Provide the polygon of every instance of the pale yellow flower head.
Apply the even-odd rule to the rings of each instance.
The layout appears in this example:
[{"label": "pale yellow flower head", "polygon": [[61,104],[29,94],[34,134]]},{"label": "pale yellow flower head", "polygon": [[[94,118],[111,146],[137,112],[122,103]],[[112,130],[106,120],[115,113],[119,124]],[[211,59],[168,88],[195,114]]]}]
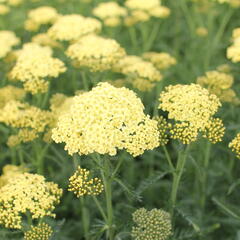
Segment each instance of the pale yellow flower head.
[{"label": "pale yellow flower head", "polygon": [[125,3],[126,6],[131,9],[139,9],[148,11],[159,6],[161,3],[161,1],[159,0],[147,0],[149,1],[143,0],[127,0]]},{"label": "pale yellow flower head", "polygon": [[127,11],[126,8],[120,6],[118,3],[114,2],[107,2],[105,3],[101,3],[96,7],[93,10],[93,15],[94,15],[104,21],[105,25],[113,27],[119,25],[121,22],[121,17],[123,17],[127,15]]},{"label": "pale yellow flower head", "polygon": [[115,40],[111,39],[106,39],[102,37],[95,35],[88,35],[83,37],[76,43],[70,45],[66,53],[72,60],[75,60],[75,66],[82,67],[88,67],[92,71],[101,71],[108,70],[122,58],[126,55],[125,51]]},{"label": "pale yellow flower head", "polygon": [[70,14],[72,15],[67,15],[59,17],[57,21],[54,24],[48,31],[49,36],[55,40],[68,41],[77,40],[81,38],[82,36],[93,33],[97,33],[101,31],[101,24],[97,19],[91,18],[87,18],[80,15],[74,14]]},{"label": "pale yellow flower head", "polygon": [[157,129],[157,121],[152,120],[143,112],[144,106],[134,92],[126,88],[116,88],[107,83],[101,83],[89,92],[84,93],[74,98],[70,110],[61,116],[60,117],[56,127],[53,131],[52,139],[58,143],[65,142],[65,149],[71,154],[78,153],[81,155],[85,155],[93,153],[116,155],[118,149],[125,149],[134,156],[141,155],[145,150],[152,149],[158,146],[159,135]]},{"label": "pale yellow flower head", "polygon": [[220,3],[227,3],[231,6],[235,8],[236,8],[240,7],[240,0],[216,0]]},{"label": "pale yellow flower head", "polygon": [[45,216],[50,216],[54,217],[53,210],[55,209],[55,205],[59,203],[60,198],[62,194],[62,190],[58,186],[58,185],[52,182],[47,182],[44,177],[40,175],[27,173],[17,175],[16,177],[10,179],[6,185],[1,188],[0,203],[0,224],[7,228],[17,229],[21,229],[22,216],[28,212],[31,214],[32,219],[39,219]]},{"label": "pale yellow flower head", "polygon": [[31,229],[29,231],[25,232],[24,233],[24,240],[49,240],[53,233],[53,231],[51,227],[47,224],[45,223],[41,223],[36,226],[31,226]]},{"label": "pale yellow flower head", "polygon": [[0,108],[3,108],[9,101],[14,100],[20,100],[24,98],[26,94],[26,91],[25,93],[24,89],[9,85],[6,86],[0,89]]},{"label": "pale yellow flower head", "polygon": [[149,91],[155,86],[156,82],[161,81],[162,77],[161,73],[157,70],[151,62],[144,61],[142,58],[135,56],[127,56],[123,58],[113,67],[113,71],[121,73],[125,75],[129,78],[129,81],[133,86],[141,91]]},{"label": "pale yellow flower head", "polygon": [[168,112],[168,118],[177,121],[190,123],[192,126],[198,129],[203,129],[207,124],[209,120],[217,111],[221,104],[219,100],[216,95],[210,94],[208,90],[201,87],[200,85],[196,84],[184,85],[179,84],[175,85],[171,85],[166,88],[160,95],[160,100],[159,98],[160,103],[159,108],[163,110]]},{"label": "pale yellow flower head", "polygon": [[19,144],[24,143],[30,142],[38,138],[38,134],[36,130],[23,128],[19,130],[18,134],[14,135],[12,135],[8,138],[7,145],[10,147],[14,147]]},{"label": "pale yellow flower head", "polygon": [[30,10],[28,14],[28,17],[25,23],[25,29],[31,31],[39,30],[37,29],[42,25],[48,24],[52,24],[56,21],[59,16],[56,9],[52,7],[48,6],[43,6],[38,8]]},{"label": "pale yellow flower head", "polygon": [[90,171],[89,171],[78,166],[78,168],[74,174],[74,175],[69,178],[69,186],[68,190],[74,192],[74,194],[79,198],[82,196],[89,195],[96,196],[94,195],[99,195],[104,189],[103,183],[102,183],[101,179],[97,178],[91,178],[90,175]]},{"label": "pale yellow flower head", "polygon": [[164,70],[169,68],[177,63],[176,59],[169,54],[164,52],[159,52],[161,53],[155,52],[147,52],[143,54],[143,58],[153,63],[156,68],[160,70]]},{"label": "pale yellow flower head", "polygon": [[164,18],[168,17],[170,14],[170,9],[166,7],[161,5],[161,1],[159,0],[152,0],[148,1],[144,0],[128,0],[125,2],[125,6],[129,9],[130,15],[126,17],[125,22],[126,25],[129,26],[133,25],[139,22],[143,22],[148,21],[151,17]]},{"label": "pale yellow flower head", "polygon": [[0,4],[0,15],[7,15],[5,14],[9,13],[10,9],[9,7],[3,4]]},{"label": "pale yellow flower head", "polygon": [[232,151],[236,154],[237,158],[239,158],[240,160],[240,133],[238,133],[234,139],[229,143],[229,149],[230,147]]},{"label": "pale yellow flower head", "polygon": [[39,34],[38,34],[34,36],[33,35],[32,42],[33,42],[38,44],[42,46],[48,46],[52,48],[60,48],[63,46],[58,42],[49,37],[49,35],[45,33],[41,33]]},{"label": "pale yellow flower head", "polygon": [[11,178],[15,178],[18,175],[28,171],[28,169],[22,166],[9,165],[5,165],[2,170],[2,175],[0,177],[0,188],[7,184],[8,182]]},{"label": "pale yellow flower head", "polygon": [[207,71],[205,76],[198,77],[197,82],[200,85],[208,89],[210,93],[212,93],[216,95],[223,102],[233,102],[233,103],[237,101],[237,98],[235,93],[231,88],[233,84],[234,80],[233,76],[232,75],[221,72],[215,71],[209,71],[208,73]]},{"label": "pale yellow flower head", "polygon": [[237,28],[233,30],[232,38],[233,42],[233,43],[229,48],[228,46],[227,53],[227,58],[231,60],[234,63],[240,62],[240,28]]},{"label": "pale yellow flower head", "polygon": [[198,27],[196,30],[196,34],[201,37],[206,37],[208,35],[208,31],[207,28],[203,27]]},{"label": "pale yellow flower head", "polygon": [[12,48],[20,43],[20,39],[16,37],[15,33],[10,31],[7,31],[3,30],[5,31],[0,31],[0,59],[6,56],[12,49]]},{"label": "pale yellow flower head", "polygon": [[52,57],[52,50],[48,47],[43,47],[35,43],[29,43],[24,45],[22,50],[20,52],[15,65],[12,70],[10,74],[10,78],[16,80],[23,82],[25,90],[35,94],[39,92],[46,92],[48,89],[48,83],[45,78],[55,78],[59,76],[59,74],[65,72],[66,68],[64,64],[61,60]]},{"label": "pale yellow flower head", "polygon": [[4,107],[1,111],[0,114],[0,121],[11,127],[16,128],[26,128],[34,130],[37,132],[44,132],[46,127],[52,122],[52,113],[49,111],[43,110],[34,106],[22,103],[18,101],[9,101]]}]

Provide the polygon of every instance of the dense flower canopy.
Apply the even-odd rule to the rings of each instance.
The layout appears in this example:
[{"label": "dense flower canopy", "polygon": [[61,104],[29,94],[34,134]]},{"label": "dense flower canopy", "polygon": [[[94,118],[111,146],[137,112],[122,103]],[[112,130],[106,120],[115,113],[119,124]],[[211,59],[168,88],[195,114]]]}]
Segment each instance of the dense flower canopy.
[{"label": "dense flower canopy", "polygon": [[155,120],[151,120],[149,116],[144,114],[144,107],[139,98],[130,90],[126,88],[116,88],[107,83],[101,83],[90,91],[75,97],[69,111],[59,117],[59,120],[55,129],[54,128],[52,137],[54,141],[58,143],[62,142],[66,143],[65,148],[70,154],[76,153],[83,154],[88,154],[96,152],[102,154],[116,155],[118,149],[125,149],[134,156],[142,154],[145,150],[152,149],[158,146],[159,135],[157,129],[157,123]]},{"label": "dense flower canopy", "polygon": [[27,173],[23,173],[18,175],[13,178],[9,179],[8,183],[1,188],[0,203],[0,224],[8,228],[21,229],[22,214],[25,214],[29,211],[33,219],[37,219],[41,218],[45,216],[56,216],[51,212],[54,210],[56,203],[57,205],[62,194],[62,190],[55,183],[51,182],[46,182],[45,178],[40,175]]}]

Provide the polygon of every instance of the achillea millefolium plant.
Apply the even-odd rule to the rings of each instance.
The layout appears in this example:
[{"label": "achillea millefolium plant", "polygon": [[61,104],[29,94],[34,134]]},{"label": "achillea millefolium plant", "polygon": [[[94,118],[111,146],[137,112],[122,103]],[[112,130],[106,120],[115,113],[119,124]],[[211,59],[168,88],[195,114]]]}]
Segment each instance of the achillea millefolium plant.
[{"label": "achillea millefolium plant", "polygon": [[239,238],[240,220],[239,200],[240,196],[240,110],[240,0],[16,0],[1,0],[0,5],[0,217],[0,240],[204,240],[234,240]]}]

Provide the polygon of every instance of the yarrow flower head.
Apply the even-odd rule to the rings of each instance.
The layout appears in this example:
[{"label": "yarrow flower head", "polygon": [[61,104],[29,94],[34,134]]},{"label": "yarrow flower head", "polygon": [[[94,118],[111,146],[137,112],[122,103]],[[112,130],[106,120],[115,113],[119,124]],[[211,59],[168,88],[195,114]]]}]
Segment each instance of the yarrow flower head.
[{"label": "yarrow flower head", "polygon": [[70,45],[67,51],[67,55],[72,59],[75,60],[75,66],[82,67],[87,67],[93,71],[102,71],[110,69],[115,64],[122,58],[125,56],[125,51],[115,40],[111,39],[106,39],[102,37],[95,35],[88,35],[83,37],[76,43]]},{"label": "yarrow flower head", "polygon": [[196,84],[184,85],[179,84],[175,85],[171,85],[166,88],[166,90],[161,93],[159,101],[160,101],[159,109],[161,109],[168,112],[168,119],[174,119],[175,121],[188,122],[197,128],[204,128],[208,122],[211,117],[216,113],[221,104],[219,100],[216,95],[210,94],[207,89],[202,88],[200,85]]},{"label": "yarrow flower head", "polygon": [[12,48],[20,43],[20,39],[16,37],[15,33],[10,31],[0,31],[0,59],[5,57],[12,49]]},{"label": "yarrow flower head", "polygon": [[233,84],[234,80],[233,76],[232,75],[221,72],[215,71],[210,71],[206,73],[206,76],[202,76],[197,79],[197,83],[202,86],[208,89],[210,93],[214,94],[223,102],[229,102],[236,103],[240,100],[236,97],[236,93],[231,88]]},{"label": "yarrow flower head", "polygon": [[65,72],[66,68],[64,64],[61,60],[52,57],[52,50],[48,47],[43,47],[35,43],[30,43],[24,45],[17,58],[17,61],[10,74],[10,79],[11,79],[23,82],[25,90],[30,92],[34,94],[45,92],[48,90],[48,86],[49,82],[45,78],[55,78],[59,76],[59,74]]},{"label": "yarrow flower head", "polygon": [[147,0],[149,1],[141,0],[128,0],[125,2],[125,6],[129,9],[130,13],[130,15],[129,16],[125,18],[125,24],[129,26],[133,25],[139,22],[143,22],[148,21],[151,17],[164,18],[168,17],[170,14],[170,9],[166,7],[161,5],[161,1],[159,0]]},{"label": "yarrow flower head", "polygon": [[118,149],[125,149],[134,156],[142,154],[145,150],[152,149],[158,146],[159,135],[157,129],[157,121],[151,120],[149,116],[144,114],[144,106],[134,92],[126,88],[116,88],[106,82],[99,84],[89,92],[87,92],[75,97],[69,111],[59,117],[57,127],[53,129],[53,133],[52,137],[55,142],[59,143],[63,142],[66,143],[65,148],[71,155],[75,153],[83,154],[87,155],[93,153],[116,155]]},{"label": "yarrow flower head", "polygon": [[235,28],[232,34],[233,42],[233,43],[227,50],[227,58],[231,60],[234,63],[240,62],[240,28],[236,28],[236,30]]},{"label": "yarrow flower head", "polygon": [[161,74],[154,66],[151,62],[144,61],[142,58],[135,56],[127,56],[123,58],[113,67],[113,71],[121,73],[127,76],[128,80],[133,86],[141,91],[150,91],[155,85],[155,83],[162,80],[162,76]]},{"label": "yarrow flower head", "polygon": [[102,182],[101,179],[97,178],[90,178],[90,171],[89,171],[78,166],[78,168],[74,174],[74,175],[70,177],[69,182],[69,186],[68,190],[74,192],[74,193],[78,198],[82,196],[89,195],[94,195],[92,196],[99,195],[104,189],[104,187]]},{"label": "yarrow flower head", "polygon": [[169,135],[169,138],[181,141],[184,144],[189,144],[192,142],[196,141],[200,133],[204,137],[214,144],[221,141],[223,137],[225,132],[225,128],[223,124],[221,119],[212,117],[217,111],[220,105],[221,105],[219,99],[215,95],[211,94],[207,90],[196,84],[186,85],[179,85],[181,84],[173,86],[171,85],[164,90],[160,95],[160,103],[159,108],[163,110],[168,112],[168,117],[170,121],[169,126],[166,132],[166,135]]},{"label": "yarrow flower head", "polygon": [[13,178],[9,179],[8,183],[1,188],[0,203],[0,224],[8,228],[17,229],[21,229],[22,215],[30,212],[32,219],[37,219],[42,218],[45,216],[50,216],[54,217],[56,215],[52,213],[55,208],[55,205],[59,203],[62,194],[62,190],[55,183],[51,182],[46,182],[45,178],[40,175],[27,173],[23,173],[18,175]]},{"label": "yarrow flower head", "polygon": [[49,24],[53,24],[57,19],[59,16],[56,9],[52,7],[48,6],[41,6],[41,7],[34,9],[30,10],[28,14],[28,18],[25,22],[25,29],[29,31],[37,31],[41,25]]},{"label": "yarrow flower head", "polygon": [[132,234],[133,239],[138,240],[168,240],[172,233],[172,228],[171,223],[170,214],[160,209],[152,209],[151,211],[147,211],[145,208],[141,208],[139,209],[133,213],[133,220],[135,224],[135,225],[132,229],[131,236]]},{"label": "yarrow flower head", "polygon": [[45,33],[42,33],[38,34],[34,36],[33,35],[32,42],[33,42],[38,44],[42,46],[48,46],[52,48],[62,48],[62,45],[58,42],[49,37],[49,35]]},{"label": "yarrow flower head", "polygon": [[147,52],[143,54],[143,58],[153,63],[156,68],[160,70],[164,70],[169,68],[177,63],[175,58],[170,55],[170,54],[163,52],[158,53],[156,52]]},{"label": "yarrow flower head", "polygon": [[12,100],[21,100],[25,97],[26,93],[24,90],[25,89],[15,87],[15,86],[8,85],[0,89],[0,108],[3,108],[6,104]]},{"label": "yarrow flower head", "polygon": [[28,231],[24,232],[24,240],[49,240],[53,233],[53,231],[51,227],[47,224],[45,223],[41,223],[36,226],[31,226],[31,229]]},{"label": "yarrow flower head", "polygon": [[5,165],[2,170],[2,175],[0,177],[0,188],[8,183],[8,181],[12,178],[16,177],[18,175],[28,171],[28,169],[22,166],[9,165]]},{"label": "yarrow flower head", "polygon": [[83,36],[88,34],[97,33],[101,31],[101,24],[97,19],[91,18],[87,18],[80,15],[74,14],[70,14],[72,15],[66,15],[59,17],[57,21],[54,24],[48,31],[49,36],[55,40],[68,41],[78,40],[79,39]]},{"label": "yarrow flower head", "polygon": [[6,5],[4,4],[0,4],[0,15],[5,15],[9,13],[10,12],[10,8]]},{"label": "yarrow flower head", "polygon": [[236,137],[229,143],[229,149],[230,147],[232,151],[236,154],[237,158],[239,158],[240,160],[240,133],[238,133]]},{"label": "yarrow flower head", "polygon": [[240,7],[240,0],[216,0],[220,3],[227,3],[231,6],[235,8],[236,8]]},{"label": "yarrow flower head", "polygon": [[104,24],[107,26],[114,27],[120,25],[122,17],[126,16],[127,15],[127,11],[126,8],[120,6],[118,3],[111,1],[112,2],[101,3],[96,7],[93,10],[93,15],[94,15],[104,21]]},{"label": "yarrow flower head", "polygon": [[2,109],[0,115],[0,121],[10,127],[19,129],[18,133],[9,137],[7,144],[12,147],[21,143],[22,142],[28,142],[33,140],[38,137],[40,133],[42,133],[48,129],[52,124],[54,120],[53,114],[49,111],[43,110],[34,106],[24,103],[17,101],[9,101]]}]

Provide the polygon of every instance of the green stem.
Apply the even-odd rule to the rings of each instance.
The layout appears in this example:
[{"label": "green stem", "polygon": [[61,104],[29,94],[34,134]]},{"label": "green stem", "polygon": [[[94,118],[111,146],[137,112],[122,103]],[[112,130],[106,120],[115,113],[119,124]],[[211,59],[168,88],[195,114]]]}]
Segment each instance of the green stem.
[{"label": "green stem", "polygon": [[144,43],[143,50],[145,52],[149,51],[152,47],[153,44],[155,40],[158,35],[160,26],[160,23],[158,22],[157,21],[154,25],[152,30],[148,38]]},{"label": "green stem", "polygon": [[201,186],[202,192],[201,190],[200,205],[201,203],[202,212],[204,211],[206,202],[206,189],[208,174],[208,169],[210,157],[211,149],[211,144],[208,140],[205,147],[205,153],[203,165],[203,170],[201,182],[202,188]]},{"label": "green stem", "polygon": [[207,71],[210,64],[212,55],[214,50],[215,50],[221,39],[225,31],[227,25],[232,16],[233,12],[234,12],[231,7],[230,7],[228,11],[224,16],[220,26],[218,29],[218,31],[215,36],[214,39],[208,44],[210,45],[207,50],[207,53],[204,64],[205,70]]},{"label": "green stem", "polygon": [[132,27],[128,27],[130,37],[132,45],[134,50],[137,48],[138,44],[137,35],[136,30],[134,26],[130,26]]},{"label": "green stem", "polygon": [[81,210],[82,208],[81,218],[82,216],[83,230],[85,239],[88,240],[90,239],[88,235],[89,235],[90,220],[89,216],[89,212],[85,205],[85,203],[84,198],[81,198],[80,200]]},{"label": "green stem", "polygon": [[100,203],[96,197],[94,196],[93,195],[93,199],[97,206],[99,210],[99,212],[100,212],[102,216],[106,223],[107,221],[107,217]]},{"label": "green stem", "polygon": [[175,170],[173,174],[173,181],[171,193],[171,210],[170,212],[172,217],[173,217],[174,211],[176,204],[178,191],[180,183],[181,178],[182,176],[186,161],[188,152],[189,150],[190,145],[186,145],[188,146],[184,149],[186,150],[180,150],[178,154],[178,156],[177,165]]},{"label": "green stem", "polygon": [[180,8],[181,8],[183,12],[185,17],[186,17],[187,23],[189,27],[191,36],[193,37],[195,32],[195,25],[194,20],[190,13],[190,9],[189,11],[186,1],[187,0],[179,0]]},{"label": "green stem", "polygon": [[114,235],[113,226],[113,215],[112,198],[112,179],[110,175],[110,170],[109,161],[110,160],[106,159],[104,161],[104,173],[103,175],[105,188],[106,204],[107,210],[107,214],[108,232],[108,238],[109,240],[113,240],[113,233]]},{"label": "green stem", "polygon": [[106,207],[107,213],[104,218],[106,222],[107,228],[107,239],[109,240],[113,240],[114,238],[114,224],[113,226],[114,218],[113,214],[112,197],[112,188],[113,176],[111,173],[110,168],[110,164],[109,159],[105,158],[106,159],[101,159],[99,154],[97,154],[94,158],[100,168],[101,174],[103,180],[105,191]]},{"label": "green stem", "polygon": [[83,84],[83,88],[85,91],[89,91],[89,87],[88,82],[86,75],[86,72],[85,74],[84,69],[81,73],[82,80]]},{"label": "green stem", "polygon": [[173,172],[174,174],[175,170],[175,169],[170,156],[167,149],[165,145],[164,144],[163,148],[165,155],[169,165],[171,172]]}]

